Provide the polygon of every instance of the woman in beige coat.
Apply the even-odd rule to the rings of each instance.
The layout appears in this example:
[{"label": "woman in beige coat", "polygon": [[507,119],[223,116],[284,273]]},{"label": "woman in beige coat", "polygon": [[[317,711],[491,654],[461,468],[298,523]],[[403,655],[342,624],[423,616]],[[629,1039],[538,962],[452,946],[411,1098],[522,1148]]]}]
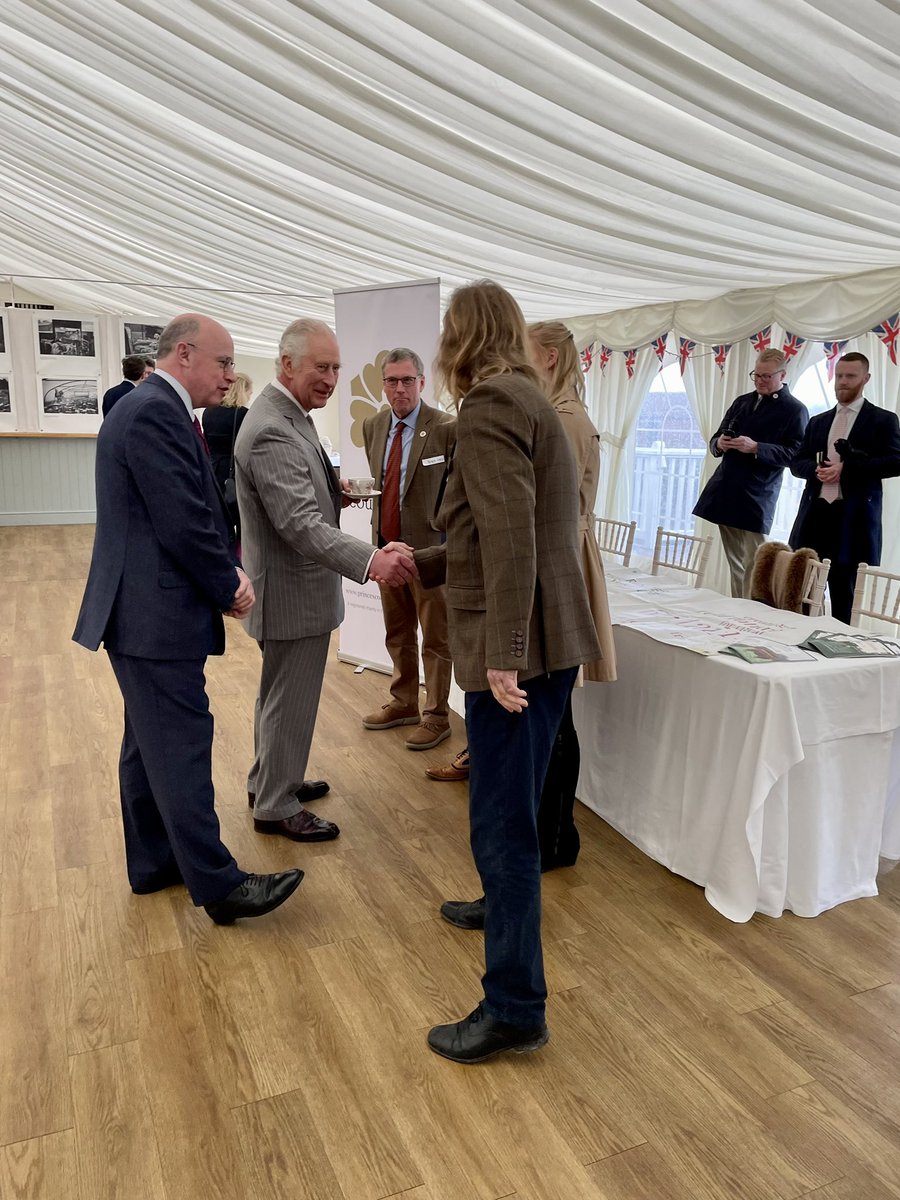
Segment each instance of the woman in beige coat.
[{"label": "woman in beige coat", "polygon": [[[583,667],[584,679],[606,683],[616,679],[615,652],[604,573],[594,527],[594,507],[598,486],[600,461],[599,436],[589,417],[583,401],[584,387],[580,359],[569,329],[562,322],[542,322],[528,326],[531,357],[574,452],[579,482],[582,565],[590,606],[603,656]],[[574,805],[580,766],[580,751],[570,699],[562,718],[542,791],[537,820],[543,870],[575,864],[581,842],[574,819]]]}]

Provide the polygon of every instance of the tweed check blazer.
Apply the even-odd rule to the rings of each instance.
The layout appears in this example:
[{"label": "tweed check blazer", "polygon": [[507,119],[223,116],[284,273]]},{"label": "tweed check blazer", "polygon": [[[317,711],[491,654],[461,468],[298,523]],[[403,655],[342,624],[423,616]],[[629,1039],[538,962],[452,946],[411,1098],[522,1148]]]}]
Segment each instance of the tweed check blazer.
[{"label": "tweed check blazer", "polygon": [[269,384],[251,406],[235,441],[236,485],[241,518],[243,563],[256,591],[256,603],[244,624],[248,633],[258,640],[304,638],[329,632],[340,624],[344,611],[341,576],[364,582],[373,551],[369,544],[340,531],[341,496],[337,474],[325,460],[315,429],[299,404]]},{"label": "tweed check blazer", "polygon": [[457,444],[437,522],[447,533],[446,545],[417,551],[416,559],[424,585],[433,586],[446,576],[450,648],[457,680],[464,691],[487,690],[487,668],[517,670],[522,680],[596,659],[600,651],[582,572],[579,524],[579,493],[573,453],[559,418],[539,388],[521,373],[493,377],[476,385],[462,402],[457,427]]},{"label": "tweed check blazer", "polygon": [[[415,548],[440,544],[443,535],[433,527],[437,497],[456,439],[456,418],[422,401],[409,453],[401,503],[401,539]],[[377,489],[382,488],[385,451],[391,424],[391,406],[386,406],[365,420],[363,427],[363,438],[369,464]],[[376,498],[373,504],[373,541],[379,545],[380,499]]]}]

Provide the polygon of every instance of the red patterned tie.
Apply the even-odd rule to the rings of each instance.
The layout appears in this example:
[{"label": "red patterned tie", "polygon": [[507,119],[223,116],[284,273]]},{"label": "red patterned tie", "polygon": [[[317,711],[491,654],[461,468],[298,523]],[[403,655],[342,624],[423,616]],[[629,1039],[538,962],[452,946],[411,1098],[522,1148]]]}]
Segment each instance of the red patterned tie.
[{"label": "red patterned tie", "polygon": [[194,430],[203,446],[207,456],[210,456],[210,450],[199,419],[194,415],[193,422]]},{"label": "red patterned tie", "polygon": [[401,420],[396,425],[384,474],[382,488],[380,525],[382,538],[385,543],[399,540],[401,532],[400,509],[400,483],[402,452],[402,433],[406,426]]}]

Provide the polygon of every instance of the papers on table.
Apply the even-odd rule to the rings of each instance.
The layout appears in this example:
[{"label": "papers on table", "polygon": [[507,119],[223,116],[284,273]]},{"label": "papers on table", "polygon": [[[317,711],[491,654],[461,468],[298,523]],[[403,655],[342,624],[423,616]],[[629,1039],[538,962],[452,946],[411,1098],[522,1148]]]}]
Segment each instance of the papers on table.
[{"label": "papers on table", "polygon": [[773,662],[794,662],[814,658],[813,654],[802,648],[762,639],[748,639],[741,643],[727,646],[721,652],[735,656],[751,664],[757,665]]},{"label": "papers on table", "polygon": [[817,629],[802,645],[829,658],[890,657],[900,657],[900,642],[893,639],[858,633],[839,633]]}]

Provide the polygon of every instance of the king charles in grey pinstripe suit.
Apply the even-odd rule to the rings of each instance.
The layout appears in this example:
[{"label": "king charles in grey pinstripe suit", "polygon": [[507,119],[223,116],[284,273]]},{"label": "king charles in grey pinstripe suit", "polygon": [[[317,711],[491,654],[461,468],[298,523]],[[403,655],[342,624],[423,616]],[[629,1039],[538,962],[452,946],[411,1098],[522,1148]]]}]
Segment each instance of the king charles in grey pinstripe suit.
[{"label": "king charles in grey pinstripe suit", "polygon": [[255,760],[248,776],[248,790],[258,832],[280,834],[296,841],[322,841],[338,836],[338,827],[306,811],[302,803],[327,793],[326,781],[304,781],[331,633],[343,619],[342,575],[361,583],[369,579],[392,585],[404,584],[417,575],[410,549],[397,542],[373,552],[372,545],[339,531],[342,485],[322,449],[309,412],[324,407],[336,386],[340,363],[338,343],[327,324],[303,318],[291,324],[280,339],[277,380],[265,388],[251,406],[235,443],[236,483],[242,526],[243,563],[256,591],[257,603],[245,628],[259,643],[262,653],[261,679],[255,714]]}]

